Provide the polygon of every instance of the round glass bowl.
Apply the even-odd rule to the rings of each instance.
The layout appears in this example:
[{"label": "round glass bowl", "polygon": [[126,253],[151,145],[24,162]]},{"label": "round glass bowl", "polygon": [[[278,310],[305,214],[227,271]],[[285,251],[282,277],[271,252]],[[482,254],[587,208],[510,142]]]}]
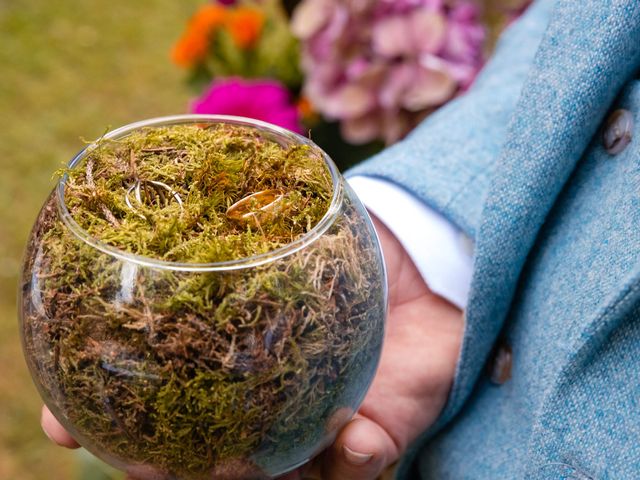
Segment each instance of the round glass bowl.
[{"label": "round glass bowl", "polygon": [[[93,238],[75,222],[65,204],[65,176],[52,192],[37,218],[27,247],[20,293],[20,323],[26,359],[34,380],[47,406],[78,442],[103,460],[142,479],[241,479],[270,478],[292,470],[325,448],[358,408],[374,376],[382,346],[387,297],[385,271],[377,238],[368,214],[325,153],[306,138],[262,122],[235,117],[194,115],[159,118],[128,125],[105,135],[118,140],[142,128],[172,125],[222,123],[245,126],[284,146],[305,144],[317,151],[333,177],[333,195],[327,213],[309,232],[283,247],[249,258],[209,264],[173,263],[130,254]],[[92,145],[72,159],[68,168],[78,167]],[[277,198],[277,192],[263,193],[270,206]],[[245,205],[236,205],[233,215],[243,216]]]}]

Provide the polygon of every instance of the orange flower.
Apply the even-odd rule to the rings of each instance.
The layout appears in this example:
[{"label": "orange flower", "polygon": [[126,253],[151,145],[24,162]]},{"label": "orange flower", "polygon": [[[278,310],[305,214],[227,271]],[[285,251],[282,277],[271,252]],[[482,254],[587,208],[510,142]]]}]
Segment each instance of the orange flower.
[{"label": "orange flower", "polygon": [[173,62],[182,67],[188,68],[199,62],[206,54],[208,47],[208,43],[207,38],[200,35],[194,35],[184,34],[175,45],[172,51],[171,56]]},{"label": "orange flower", "polygon": [[193,16],[189,25],[189,29],[195,32],[209,36],[212,32],[212,31],[223,24],[227,18],[228,12],[223,6],[215,4],[208,4],[201,7]]},{"label": "orange flower", "polygon": [[178,65],[186,68],[191,67],[202,60],[206,55],[208,49],[211,36],[215,29],[224,24],[227,17],[227,12],[221,5],[209,4],[200,8],[193,16],[189,22],[186,30],[174,47],[172,53],[172,60]]},{"label": "orange flower", "polygon": [[239,7],[233,11],[229,12],[226,24],[227,29],[237,46],[244,49],[252,47],[261,35],[264,23],[264,16],[262,12],[254,8],[246,7]]}]

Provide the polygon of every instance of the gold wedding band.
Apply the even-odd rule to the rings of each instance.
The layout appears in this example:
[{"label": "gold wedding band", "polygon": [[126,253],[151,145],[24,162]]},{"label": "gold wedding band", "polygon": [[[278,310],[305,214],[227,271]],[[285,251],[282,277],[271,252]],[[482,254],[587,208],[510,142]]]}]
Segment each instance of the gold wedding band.
[{"label": "gold wedding band", "polygon": [[273,189],[256,192],[243,198],[229,207],[226,212],[226,216],[230,219],[242,223],[254,223],[259,225],[262,222],[275,215],[278,211],[283,198],[283,193],[279,190]]}]

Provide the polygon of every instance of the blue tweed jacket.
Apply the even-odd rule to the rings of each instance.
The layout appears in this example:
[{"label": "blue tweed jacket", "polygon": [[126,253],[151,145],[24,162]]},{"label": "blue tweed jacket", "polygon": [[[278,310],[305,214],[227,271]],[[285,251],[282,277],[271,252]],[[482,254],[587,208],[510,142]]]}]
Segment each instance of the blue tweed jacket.
[{"label": "blue tweed jacket", "polygon": [[[401,185],[449,218],[476,240],[474,276],[466,316],[465,338],[452,391],[439,421],[412,447],[399,471],[399,479],[640,479],[640,78],[640,0],[539,0],[505,35],[496,54],[471,91],[428,119],[406,140],[350,172],[380,177]],[[631,143],[620,153],[610,154],[601,141],[608,116],[619,107],[628,110],[635,121]],[[497,340],[510,344],[513,352],[512,379],[499,386],[489,382],[484,366]]]}]

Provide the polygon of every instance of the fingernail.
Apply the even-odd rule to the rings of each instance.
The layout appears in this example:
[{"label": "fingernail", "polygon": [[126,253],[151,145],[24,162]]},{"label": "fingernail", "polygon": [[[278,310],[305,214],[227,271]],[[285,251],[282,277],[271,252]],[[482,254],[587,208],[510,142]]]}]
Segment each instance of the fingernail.
[{"label": "fingernail", "polygon": [[368,462],[373,456],[373,454],[367,454],[353,451],[344,444],[343,449],[344,455],[348,462],[355,465],[362,465]]}]

